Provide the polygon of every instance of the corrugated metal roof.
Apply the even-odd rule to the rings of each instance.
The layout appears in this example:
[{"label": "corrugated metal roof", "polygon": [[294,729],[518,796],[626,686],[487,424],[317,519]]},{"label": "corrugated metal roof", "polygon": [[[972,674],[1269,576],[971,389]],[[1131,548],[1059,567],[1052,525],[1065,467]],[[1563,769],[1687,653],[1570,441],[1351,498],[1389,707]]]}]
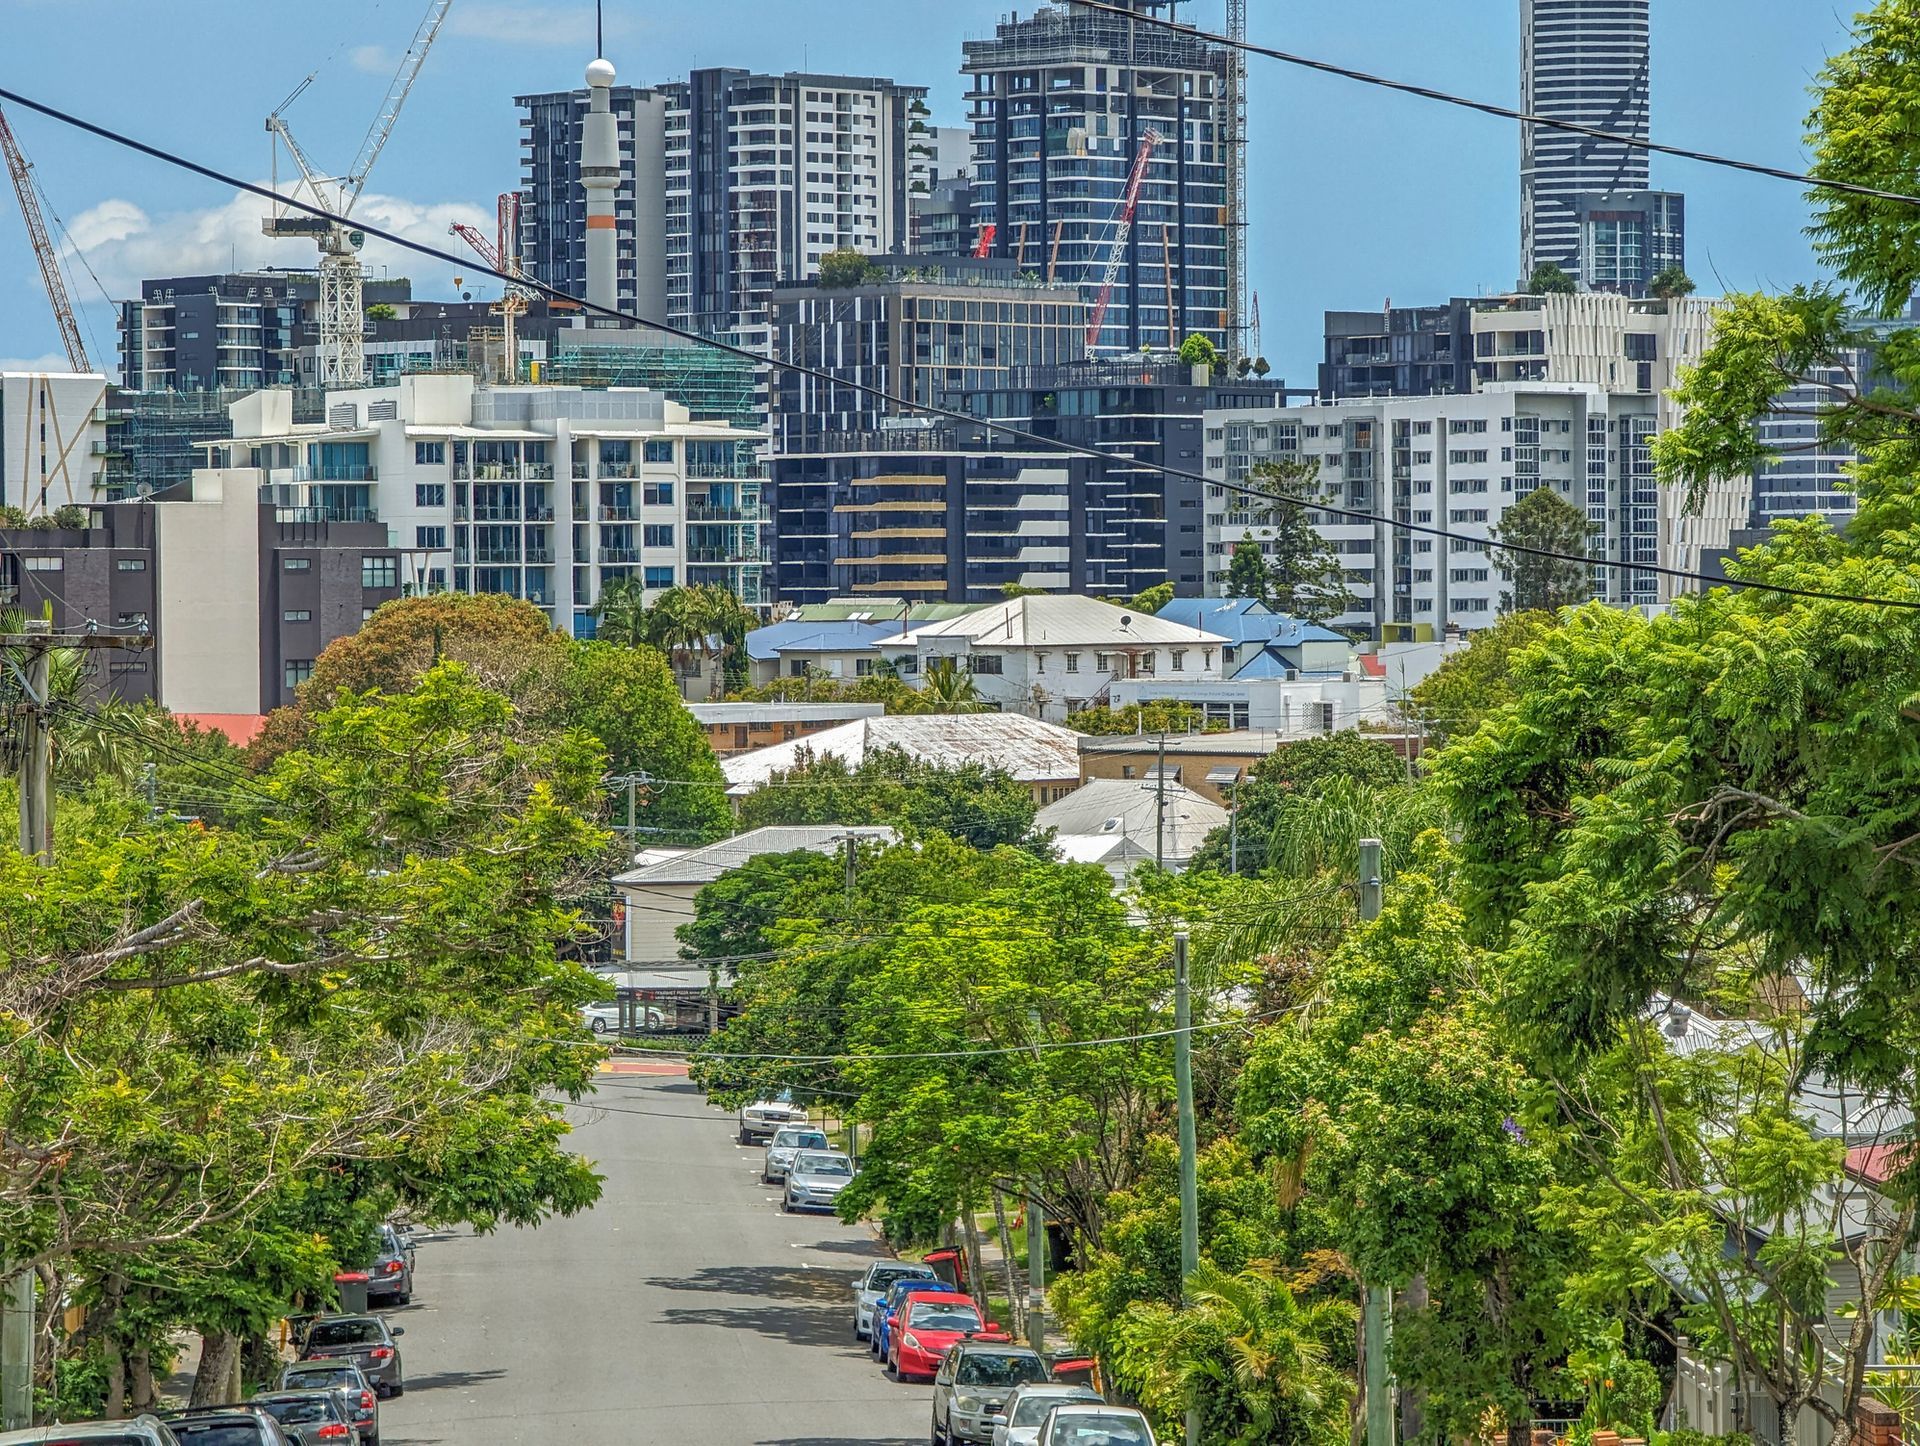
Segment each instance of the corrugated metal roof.
[{"label": "corrugated metal roof", "polygon": [[911,644],[930,638],[964,638],[981,647],[1096,646],[1215,645],[1228,641],[1220,635],[1093,598],[1069,595],[1028,595],[978,609],[962,616],[915,628],[904,641]]},{"label": "corrugated metal roof", "polygon": [[857,767],[872,752],[896,747],[915,758],[947,769],[973,763],[999,769],[1021,782],[1046,782],[1079,777],[1078,733],[1019,714],[984,713],[888,716],[864,719],[787,742],[720,760],[732,795],[750,793],[776,772],[792,771],[804,756],[841,758],[849,767]]},{"label": "corrugated metal roof", "polygon": [[[1037,811],[1034,828],[1054,830],[1063,849],[1069,839],[1127,837],[1143,847],[1145,857],[1153,856],[1156,821],[1163,825],[1163,857],[1171,863],[1189,859],[1209,834],[1228,822],[1228,811],[1168,776],[1163,788],[1148,780],[1091,779],[1079,789]],[[1076,843],[1067,856],[1080,858],[1085,850]]]},{"label": "corrugated metal roof", "polygon": [[614,884],[635,887],[671,884],[706,884],[758,856],[804,850],[828,854],[840,848],[848,837],[875,840],[890,844],[899,841],[897,832],[886,826],[811,825],[807,826],[771,826],[750,831],[670,858],[649,863],[614,877]]},{"label": "corrugated metal roof", "polygon": [[757,629],[747,634],[746,643],[749,658],[758,661],[774,661],[785,651],[858,651],[901,636],[898,624],[873,623],[850,621],[831,622],[785,621]]},{"label": "corrugated metal roof", "polygon": [[1257,599],[1239,598],[1174,598],[1159,610],[1158,618],[1221,633],[1236,643],[1255,642],[1289,648],[1304,642],[1347,642],[1341,634],[1290,615],[1273,612]]},{"label": "corrugated metal roof", "polygon": [[885,704],[878,702],[828,703],[821,702],[793,701],[789,702],[725,702],[688,704],[687,711],[702,725],[799,723],[803,722],[846,721],[885,715]]}]

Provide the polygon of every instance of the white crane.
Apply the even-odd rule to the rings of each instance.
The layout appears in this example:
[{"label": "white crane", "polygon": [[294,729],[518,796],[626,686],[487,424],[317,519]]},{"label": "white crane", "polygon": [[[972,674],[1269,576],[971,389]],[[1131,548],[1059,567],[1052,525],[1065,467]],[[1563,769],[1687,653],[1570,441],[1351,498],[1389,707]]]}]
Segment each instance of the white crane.
[{"label": "white crane", "polygon": [[[269,215],[262,223],[267,236],[305,236],[315,239],[319,248],[319,385],[330,390],[365,385],[363,275],[357,254],[365,235],[344,225],[296,212]],[[393,129],[426,56],[445,19],[452,0],[432,0],[403,58],[354,162],[343,177],[327,177],[318,172],[296,142],[281,113],[306,89],[314,77],[310,74],[265,121],[265,128],[286,148],[315,204],[341,218],[349,215]]]}]

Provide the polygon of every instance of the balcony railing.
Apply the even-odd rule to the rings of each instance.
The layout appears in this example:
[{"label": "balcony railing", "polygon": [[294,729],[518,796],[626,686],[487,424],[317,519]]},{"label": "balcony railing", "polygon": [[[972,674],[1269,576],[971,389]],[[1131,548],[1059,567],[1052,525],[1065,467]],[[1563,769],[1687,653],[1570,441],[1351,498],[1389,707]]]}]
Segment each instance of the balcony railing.
[{"label": "balcony railing", "polygon": [[633,479],[639,475],[638,467],[632,463],[610,463],[602,462],[598,476],[609,479]]},{"label": "balcony railing", "polygon": [[473,520],[481,522],[517,522],[522,520],[522,515],[518,506],[485,506],[473,508]]},{"label": "balcony railing", "polygon": [[552,480],[555,476],[553,463],[527,463],[521,469],[522,476],[530,480]]},{"label": "balcony railing", "polygon": [[690,549],[685,556],[688,563],[716,564],[765,562],[767,556],[766,549],[755,546],[730,549],[725,548],[711,549]]},{"label": "balcony railing", "polygon": [[550,547],[529,545],[525,555],[525,562],[531,565],[545,564],[550,566],[555,560],[554,552]]},{"label": "balcony railing", "polygon": [[640,508],[636,506],[624,506],[602,505],[598,512],[598,520],[605,522],[635,522],[640,520]]},{"label": "balcony railing", "polygon": [[329,464],[316,467],[310,466],[299,466],[293,469],[293,481],[298,482],[364,482],[369,483],[377,481],[377,470],[373,465]]},{"label": "balcony railing", "polygon": [[379,522],[376,510],[370,507],[316,506],[280,507],[275,509],[275,522],[284,523]]},{"label": "balcony railing", "polygon": [[598,561],[602,563],[629,564],[640,562],[640,550],[636,548],[604,547],[598,549]]},{"label": "balcony railing", "polygon": [[689,503],[686,509],[686,521],[690,523],[719,523],[752,524],[770,521],[770,509],[764,504],[750,508],[728,508]]},{"label": "balcony railing", "polygon": [[517,565],[522,559],[518,549],[480,548],[474,550],[474,562],[478,565]]}]

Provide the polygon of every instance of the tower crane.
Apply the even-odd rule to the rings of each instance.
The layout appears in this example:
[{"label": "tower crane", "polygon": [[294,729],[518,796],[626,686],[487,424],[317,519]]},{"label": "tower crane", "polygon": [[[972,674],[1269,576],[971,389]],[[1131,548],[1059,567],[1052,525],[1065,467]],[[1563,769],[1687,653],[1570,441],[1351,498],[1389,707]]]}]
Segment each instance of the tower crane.
[{"label": "tower crane", "polygon": [[[365,385],[363,279],[358,253],[365,236],[343,224],[299,213],[269,215],[263,221],[263,232],[273,237],[304,236],[313,238],[319,247],[319,381],[322,388],[349,388]],[[265,127],[278,144],[284,144],[315,204],[341,218],[349,215],[393,129],[428,52],[444,21],[452,0],[433,0],[407,49],[355,159],[343,177],[323,176],[298,145],[282,113],[315,78],[311,73],[266,120]]]},{"label": "tower crane", "polygon": [[1226,232],[1227,270],[1227,313],[1224,330],[1229,351],[1244,356],[1258,353],[1258,340],[1249,343],[1247,307],[1248,289],[1247,242],[1247,69],[1246,52],[1247,0],[1227,0],[1227,35],[1231,43],[1226,57],[1227,181]]},{"label": "tower crane", "polygon": [[1157,130],[1149,128],[1145,133],[1128,177],[1107,258],[1104,275],[1086,331],[1085,350],[1087,360],[1094,359],[1122,259],[1132,229],[1140,192],[1152,153],[1162,138]]},{"label": "tower crane", "polygon": [[41,274],[70,365],[77,374],[92,371],[58,263],[35,192],[30,165],[21,151],[4,114],[0,111],[0,151],[4,156]]},{"label": "tower crane", "polygon": [[[496,238],[491,244],[478,228],[459,222],[451,223],[449,232],[463,240],[490,269],[520,280],[526,279],[518,258],[519,194],[499,193],[496,206]],[[501,300],[490,310],[502,318],[506,380],[517,380],[519,371],[517,335],[517,318],[528,310],[532,294],[527,287],[509,281],[505,286]]]}]

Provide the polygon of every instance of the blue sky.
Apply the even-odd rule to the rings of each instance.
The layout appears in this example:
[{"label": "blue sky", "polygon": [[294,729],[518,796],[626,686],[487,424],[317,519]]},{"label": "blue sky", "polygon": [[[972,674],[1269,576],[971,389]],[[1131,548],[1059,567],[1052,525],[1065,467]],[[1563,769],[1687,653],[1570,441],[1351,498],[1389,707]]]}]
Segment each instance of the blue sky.
[{"label": "blue sky", "polygon": [[[1264,351],[1290,383],[1311,383],[1322,310],[1424,302],[1512,286],[1517,268],[1517,133],[1513,125],[1252,58],[1250,272],[1261,301]],[[313,68],[317,78],[287,116],[318,165],[341,167],[356,151],[426,0],[0,0],[0,82],[250,177],[266,179],[269,151],[261,120]],[[367,217],[443,243],[450,219],[491,220],[494,195],[518,180],[514,93],[575,86],[593,45],[591,0],[454,0],[450,19],[361,203]],[[1007,0],[607,0],[608,49],[624,81],[656,82],[701,64],[884,75],[929,86],[937,121],[961,121],[960,41],[989,33]],[[310,248],[258,237],[258,204],[27,114],[13,114],[14,129],[86,263],[69,269],[95,363],[113,370],[112,297],[131,295],[138,277],[246,264],[311,265]],[[1808,87],[1827,55],[1845,45],[1848,8],[1790,0],[1656,0],[1653,133],[1660,140],[1800,169]],[[1250,0],[1252,40],[1504,103],[1517,101],[1517,0]],[[1703,291],[1785,287],[1818,274],[1803,234],[1806,206],[1793,185],[1655,157],[1653,183],[1689,196],[1689,268]],[[0,189],[0,360],[40,361],[59,347],[13,197]],[[452,267],[380,256],[370,257],[414,278],[416,295],[451,295]],[[1182,17],[1218,29],[1224,0],[1190,0]]]}]

